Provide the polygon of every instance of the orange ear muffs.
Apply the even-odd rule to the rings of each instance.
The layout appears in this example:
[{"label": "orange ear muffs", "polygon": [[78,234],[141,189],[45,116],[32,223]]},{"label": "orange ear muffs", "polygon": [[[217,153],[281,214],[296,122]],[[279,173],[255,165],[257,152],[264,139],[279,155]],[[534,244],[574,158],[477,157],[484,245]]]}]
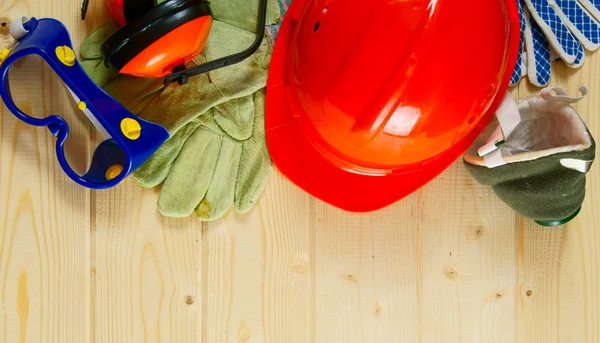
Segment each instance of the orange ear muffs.
[{"label": "orange ear muffs", "polygon": [[155,0],[107,0],[108,8],[115,19],[124,26],[107,39],[102,46],[105,65],[113,68],[124,74],[154,78],[165,77],[165,86],[175,81],[184,86],[190,77],[238,63],[253,55],[262,44],[265,32],[267,5],[267,0],[261,0],[257,23],[256,39],[251,46],[242,51],[188,68],[184,65],[202,52],[210,32],[213,20],[208,0],[169,0],[155,7]]},{"label": "orange ear muffs", "polygon": [[[204,0],[169,0],[158,6],[138,12],[143,14],[133,15],[131,10],[123,11],[127,20],[133,20],[108,38],[102,46],[102,50],[106,65],[114,68],[123,74],[128,74],[137,76],[159,78],[171,73],[174,69],[190,61],[200,53],[204,47],[212,26],[212,15],[208,2]],[[124,2],[124,9],[127,9]]]},{"label": "orange ear muffs", "polygon": [[125,26],[128,22],[132,22],[152,9],[157,6],[157,0],[106,0],[106,5],[113,18],[122,26]]}]

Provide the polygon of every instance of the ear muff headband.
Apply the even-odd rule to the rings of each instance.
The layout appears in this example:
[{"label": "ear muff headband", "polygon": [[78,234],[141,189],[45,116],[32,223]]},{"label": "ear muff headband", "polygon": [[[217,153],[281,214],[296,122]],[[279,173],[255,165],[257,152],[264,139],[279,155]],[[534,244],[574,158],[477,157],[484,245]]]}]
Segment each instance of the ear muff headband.
[{"label": "ear muff headband", "polygon": [[185,68],[185,65],[175,69],[173,74],[166,76],[164,83],[166,85],[176,81],[181,85],[187,84],[189,77],[205,73],[241,62],[255,53],[261,45],[264,37],[265,31],[267,8],[267,0],[261,0],[258,18],[257,37],[250,47],[240,52],[208,62],[199,65],[191,68]]},{"label": "ear muff headband", "polygon": [[146,13],[152,10],[156,7],[156,0],[123,0],[123,13],[127,22],[131,23],[141,17]]},{"label": "ear muff headband", "polygon": [[102,46],[102,50],[105,60],[105,65],[120,70],[139,54],[161,37],[167,34],[173,30],[189,22],[203,16],[213,16],[207,1],[201,0],[170,0],[154,8],[135,21],[123,27],[108,38]]}]

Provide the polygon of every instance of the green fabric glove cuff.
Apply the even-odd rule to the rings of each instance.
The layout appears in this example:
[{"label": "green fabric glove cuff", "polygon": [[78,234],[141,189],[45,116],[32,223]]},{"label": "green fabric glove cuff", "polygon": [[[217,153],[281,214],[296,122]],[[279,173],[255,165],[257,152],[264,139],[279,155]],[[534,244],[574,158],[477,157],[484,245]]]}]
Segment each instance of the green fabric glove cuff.
[{"label": "green fabric glove cuff", "polygon": [[[586,187],[586,175],[595,159],[596,144],[585,124],[571,104],[581,100],[584,96],[576,98],[568,97],[565,91],[559,88],[542,90],[541,95],[516,104],[507,98],[496,115],[501,126],[494,122],[490,124],[464,156],[464,164],[469,173],[482,184],[491,186],[498,197],[522,215],[532,219],[542,226],[557,226],[565,224],[577,216],[585,199]],[[587,89],[581,87],[582,95],[587,94]]]},{"label": "green fabric glove cuff", "polygon": [[535,220],[541,225],[548,226],[562,225],[574,218],[579,212],[585,199],[586,181],[586,174],[566,168],[561,164],[561,160],[572,159],[587,161],[593,161],[595,157],[595,143],[589,148],[583,151],[558,154],[531,161],[507,164],[503,166],[491,169],[484,166],[473,165],[465,161],[464,165],[471,175],[481,184],[491,186],[499,198],[522,215]]}]

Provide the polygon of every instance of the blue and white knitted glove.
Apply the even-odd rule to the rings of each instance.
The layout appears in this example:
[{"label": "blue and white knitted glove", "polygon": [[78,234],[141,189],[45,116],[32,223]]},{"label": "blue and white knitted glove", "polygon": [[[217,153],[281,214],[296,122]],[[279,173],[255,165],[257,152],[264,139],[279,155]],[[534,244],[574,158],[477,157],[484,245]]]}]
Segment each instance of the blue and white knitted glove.
[{"label": "blue and white knitted glove", "polygon": [[579,0],[579,3],[584,6],[587,10],[596,20],[600,21],[600,1],[596,0]]},{"label": "blue and white knitted glove", "polygon": [[521,16],[521,52],[518,65],[513,74],[511,85],[516,85],[523,76],[527,75],[532,84],[539,87],[544,87],[549,84],[551,72],[551,62],[554,56],[564,61],[569,67],[578,68],[584,64],[585,50],[593,51],[600,47],[600,0],[518,0],[519,9]]},{"label": "blue and white knitted glove", "polygon": [[[272,45],[274,45],[280,29],[284,16],[288,9],[291,2],[291,0],[277,0],[280,9],[281,17],[279,22],[275,25],[267,26],[266,31],[267,35],[269,38]],[[596,0],[592,0],[590,1],[594,1]]]},{"label": "blue and white knitted glove", "polygon": [[531,84],[540,87],[544,87],[549,83],[551,74],[551,49],[548,41],[536,22],[531,20],[530,14],[523,1],[524,0],[518,0],[518,5],[520,17],[520,38],[521,42],[520,51],[516,66],[510,82],[510,86],[515,86],[523,77],[527,75]]}]

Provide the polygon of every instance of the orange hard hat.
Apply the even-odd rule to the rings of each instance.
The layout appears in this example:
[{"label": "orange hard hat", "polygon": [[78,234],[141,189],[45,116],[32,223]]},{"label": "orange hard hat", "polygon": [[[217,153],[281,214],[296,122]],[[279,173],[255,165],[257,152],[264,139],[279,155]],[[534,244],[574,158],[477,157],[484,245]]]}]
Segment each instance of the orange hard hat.
[{"label": "orange hard hat", "polygon": [[292,181],[314,196],[345,210],[363,212],[379,209],[401,199],[424,185],[447,168],[468,148],[492,117],[507,89],[519,48],[519,18],[516,0],[413,0],[407,1],[391,0],[293,0],[281,27],[272,58],[267,86],[266,135],[269,150],[276,167]]}]

